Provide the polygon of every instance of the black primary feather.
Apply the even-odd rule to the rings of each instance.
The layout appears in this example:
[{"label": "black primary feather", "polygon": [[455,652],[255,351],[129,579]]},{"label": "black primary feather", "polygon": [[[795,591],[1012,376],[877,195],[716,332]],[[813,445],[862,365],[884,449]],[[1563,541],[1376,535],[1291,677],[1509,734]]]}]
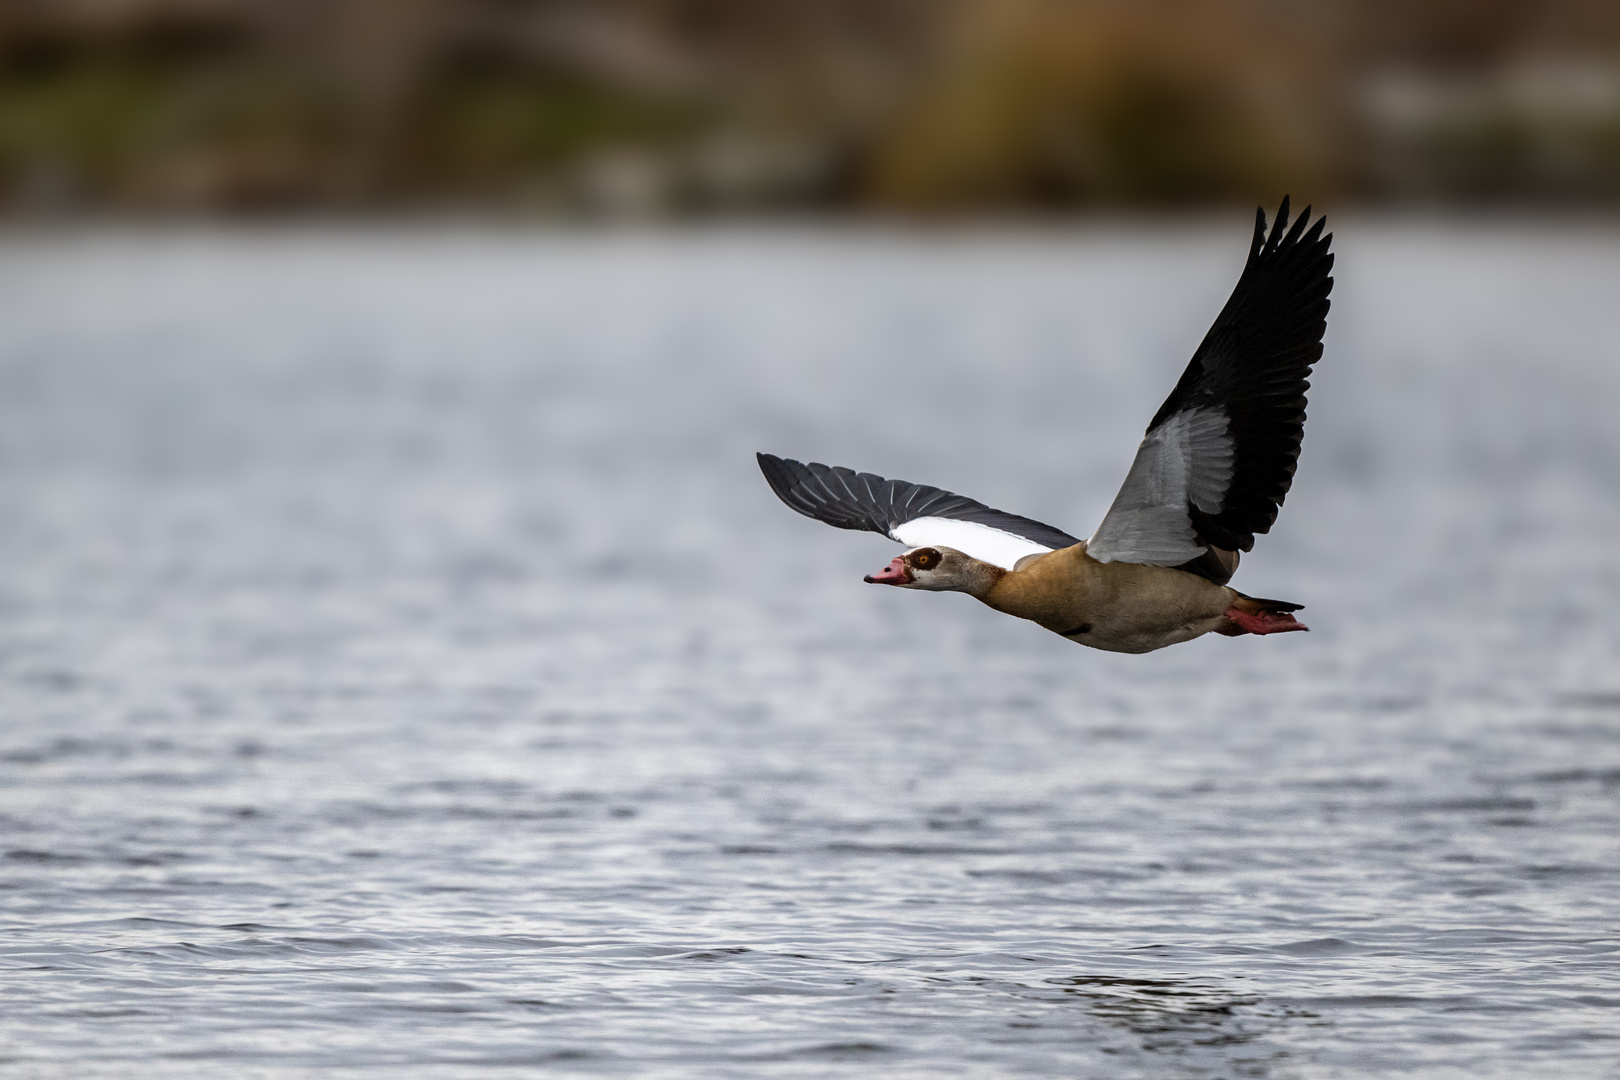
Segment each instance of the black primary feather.
[{"label": "black primary feather", "polygon": [[780,499],[795,511],[839,528],[871,531],[890,536],[895,527],[919,518],[932,517],[962,520],[986,525],[1057,550],[1079,543],[1079,539],[1051,526],[1027,518],[994,509],[972,499],[930,486],[910,483],[814,462],[806,464],[760,452],[756,457],[766,479]]},{"label": "black primary feather", "polygon": [[1302,443],[1309,370],[1321,356],[1332,283],[1331,234],[1323,235],[1324,217],[1308,228],[1309,207],[1288,227],[1289,199],[1284,197],[1268,237],[1264,209],[1259,210],[1250,252],[1237,286],[1149,427],[1149,433],[1180,412],[1201,407],[1218,407],[1227,415],[1234,451],[1232,478],[1219,513],[1207,514],[1190,505],[1189,514],[1200,543],[1229,551],[1251,551],[1255,535],[1268,532],[1290,487]]}]

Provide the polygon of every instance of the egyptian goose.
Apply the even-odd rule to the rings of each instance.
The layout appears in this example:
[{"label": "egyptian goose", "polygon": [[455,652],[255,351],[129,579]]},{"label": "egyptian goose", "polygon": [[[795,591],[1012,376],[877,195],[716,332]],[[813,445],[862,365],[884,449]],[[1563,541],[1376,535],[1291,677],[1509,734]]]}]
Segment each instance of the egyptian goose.
[{"label": "egyptian goose", "polygon": [[996,610],[1030,620],[1076,643],[1109,651],[1141,654],[1214,632],[1231,636],[1306,630],[1291,614],[1303,605],[1248,597],[1226,585],[1257,533],[1267,533],[1292,482],[1303,436],[1308,373],[1322,353],[1334,261],[1323,217],[1308,228],[1310,207],[1289,228],[1286,197],[1268,237],[1263,207],[1259,212],[1249,255],[1235,290],[1152,422],[1112,506],[1089,541],[941,489],[760,453],[758,463],[775,493],[793,510],[836,527],[884,533],[909,549],[866,581],[908,589],[966,592]]}]

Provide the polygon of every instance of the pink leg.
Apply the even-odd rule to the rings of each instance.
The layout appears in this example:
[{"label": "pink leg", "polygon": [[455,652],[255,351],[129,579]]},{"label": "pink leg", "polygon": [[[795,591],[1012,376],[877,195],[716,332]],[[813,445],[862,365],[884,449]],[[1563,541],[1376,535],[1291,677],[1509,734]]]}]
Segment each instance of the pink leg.
[{"label": "pink leg", "polygon": [[1227,609],[1225,615],[1230,624],[1217,631],[1230,636],[1245,634],[1263,635],[1293,631],[1307,631],[1308,627],[1298,622],[1290,613],[1278,612],[1245,613],[1234,606]]}]

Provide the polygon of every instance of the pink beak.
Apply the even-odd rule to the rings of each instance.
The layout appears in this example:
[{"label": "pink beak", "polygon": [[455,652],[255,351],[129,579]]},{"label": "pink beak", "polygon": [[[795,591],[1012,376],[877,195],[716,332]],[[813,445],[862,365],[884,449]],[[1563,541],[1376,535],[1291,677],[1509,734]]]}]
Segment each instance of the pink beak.
[{"label": "pink beak", "polygon": [[864,582],[871,583],[898,585],[913,583],[913,577],[903,558],[897,557],[884,569],[873,575],[864,576]]}]

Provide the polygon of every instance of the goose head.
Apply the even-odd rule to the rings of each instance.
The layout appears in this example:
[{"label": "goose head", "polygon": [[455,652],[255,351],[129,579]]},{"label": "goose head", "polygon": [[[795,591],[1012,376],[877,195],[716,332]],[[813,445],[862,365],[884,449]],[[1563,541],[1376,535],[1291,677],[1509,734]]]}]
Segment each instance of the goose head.
[{"label": "goose head", "polygon": [[1006,571],[955,549],[941,546],[925,546],[911,549],[877,573],[864,577],[865,582],[928,591],[961,591],[978,597],[987,592]]}]

